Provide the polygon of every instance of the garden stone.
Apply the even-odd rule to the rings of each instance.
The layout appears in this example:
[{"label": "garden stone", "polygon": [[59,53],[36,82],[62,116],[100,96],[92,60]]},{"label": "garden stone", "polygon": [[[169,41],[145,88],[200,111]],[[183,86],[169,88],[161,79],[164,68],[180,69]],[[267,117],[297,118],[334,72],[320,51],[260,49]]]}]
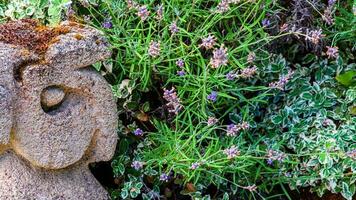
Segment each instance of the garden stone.
[{"label": "garden stone", "polygon": [[[109,85],[101,75],[93,69],[90,65],[110,57],[110,51],[107,43],[99,31],[73,22],[66,22],[55,28],[41,26],[36,22],[29,20],[22,20],[0,25],[0,199],[61,199],[90,200],[109,199],[108,194],[91,173],[88,167],[89,163],[110,160],[114,153],[117,141],[117,129],[118,123],[116,104]],[[10,32],[6,32],[5,27],[18,27]]]}]

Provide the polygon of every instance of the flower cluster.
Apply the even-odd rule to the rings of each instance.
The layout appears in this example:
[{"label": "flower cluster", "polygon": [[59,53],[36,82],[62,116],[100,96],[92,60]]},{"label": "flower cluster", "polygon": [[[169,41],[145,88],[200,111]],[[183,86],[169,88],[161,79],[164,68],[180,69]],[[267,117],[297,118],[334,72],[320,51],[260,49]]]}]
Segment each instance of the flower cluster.
[{"label": "flower cluster", "polygon": [[163,5],[162,4],[158,6],[156,11],[156,15],[155,18],[159,20],[162,20],[163,18]]},{"label": "flower cluster", "polygon": [[226,129],[227,135],[228,136],[235,136],[237,135],[239,131],[244,130],[245,130],[249,129],[250,125],[246,122],[242,122],[242,123],[235,125],[237,124],[231,124],[227,126],[227,131]]},{"label": "flower cluster", "polygon": [[282,152],[275,151],[270,149],[270,151],[269,149],[266,156],[267,158],[267,163],[270,165],[272,165],[274,160],[275,161],[283,162],[287,156]]},{"label": "flower cluster", "polygon": [[160,55],[160,44],[159,42],[151,41],[149,46],[148,53],[148,54],[154,58]]},{"label": "flower cluster", "polygon": [[104,19],[106,20],[102,23],[102,27],[105,29],[110,29],[114,26],[113,25],[110,19]]},{"label": "flower cluster", "polygon": [[217,98],[218,95],[216,91],[212,91],[207,97],[207,99],[213,102],[214,102],[218,99]]},{"label": "flower cluster", "polygon": [[199,162],[194,162],[194,164],[193,162],[190,168],[190,169],[194,170],[201,166],[201,163]]},{"label": "flower cluster", "polygon": [[213,54],[213,58],[211,58],[210,63],[211,67],[213,68],[217,68],[221,66],[226,66],[228,61],[227,56],[227,48],[224,47],[224,45],[221,45],[221,47],[217,49],[214,49]]},{"label": "flower cluster", "polygon": [[210,35],[207,37],[202,39],[202,43],[198,46],[200,47],[204,47],[206,49],[212,49],[216,43],[216,39],[215,36]]},{"label": "flower cluster", "polygon": [[148,17],[150,13],[148,10],[146,5],[142,5],[144,6],[140,6],[137,10],[137,16],[139,16],[143,22],[144,21],[145,21]]},{"label": "flower cluster", "polygon": [[218,13],[222,13],[226,12],[230,9],[229,4],[229,0],[222,0],[217,6],[216,10]]},{"label": "flower cluster", "polygon": [[133,161],[131,165],[131,167],[135,169],[135,170],[139,170],[143,168],[143,162],[137,161]]},{"label": "flower cluster", "polygon": [[208,117],[208,121],[207,122],[208,126],[211,126],[216,124],[217,122],[218,124],[218,119],[214,117]]},{"label": "flower cluster", "polygon": [[288,75],[282,76],[280,76],[279,80],[275,82],[270,83],[269,86],[271,88],[275,88],[280,90],[284,90],[285,85],[288,83],[294,73],[294,72],[290,70],[287,74]]},{"label": "flower cluster", "polygon": [[322,30],[321,29],[317,30],[311,30],[307,29],[306,36],[305,35],[305,40],[312,42],[313,44],[318,45],[320,41],[320,40],[326,35],[322,34]]},{"label": "flower cluster", "polygon": [[356,149],[351,151],[350,151],[346,153],[347,156],[353,159],[356,159]]},{"label": "flower cluster", "polygon": [[176,65],[181,69],[177,71],[177,74],[180,76],[184,76],[185,74],[185,72],[183,68],[184,66],[184,60],[180,59],[179,58],[176,62]]},{"label": "flower cluster", "polygon": [[137,9],[139,6],[135,1],[131,0],[127,0],[126,3],[127,3],[127,7],[131,10],[132,9]]},{"label": "flower cluster", "polygon": [[134,131],[134,135],[137,136],[143,136],[143,132],[144,133],[140,128],[138,128]]},{"label": "flower cluster", "polygon": [[250,52],[247,57],[247,62],[251,64],[255,61],[256,57],[256,54],[254,52]]},{"label": "flower cluster", "polygon": [[177,22],[173,22],[169,27],[169,29],[172,35],[173,35],[179,32],[179,29],[176,23]]},{"label": "flower cluster", "polygon": [[163,98],[167,101],[169,102],[166,104],[168,108],[168,110],[171,113],[179,114],[178,113],[182,108],[183,107],[180,102],[181,102],[177,95],[175,91],[175,90],[174,86],[171,90],[164,89],[164,93]]},{"label": "flower cluster", "polygon": [[232,147],[231,145],[231,147],[224,150],[223,149],[223,153],[228,157],[226,158],[230,159],[234,158],[240,155],[240,152],[234,144]]},{"label": "flower cluster", "polygon": [[245,79],[253,77],[256,73],[257,69],[257,67],[255,66],[247,68],[241,70],[240,73],[240,77],[244,78]]},{"label": "flower cluster", "polygon": [[163,172],[160,176],[160,180],[164,182],[168,182],[170,178],[168,174],[164,173]]},{"label": "flower cluster", "polygon": [[327,49],[326,54],[327,55],[329,59],[334,58],[336,59],[339,55],[338,52],[338,48],[337,46],[333,47],[330,46],[326,46]]},{"label": "flower cluster", "polygon": [[216,8],[216,12],[218,13],[222,13],[226,12],[230,10],[230,4],[236,4],[240,2],[240,0],[221,0],[217,6]]}]

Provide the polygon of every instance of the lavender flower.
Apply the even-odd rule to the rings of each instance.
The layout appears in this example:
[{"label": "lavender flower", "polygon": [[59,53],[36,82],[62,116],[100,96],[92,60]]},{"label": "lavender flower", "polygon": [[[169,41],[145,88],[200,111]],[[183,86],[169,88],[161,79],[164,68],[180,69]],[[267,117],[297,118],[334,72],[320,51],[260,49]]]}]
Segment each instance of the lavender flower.
[{"label": "lavender flower", "polygon": [[71,18],[75,15],[75,11],[73,10],[72,6],[69,6],[66,11],[66,16],[67,18]]},{"label": "lavender flower", "polygon": [[222,46],[218,49],[215,49],[213,52],[213,58],[211,58],[210,63],[210,64],[212,67],[213,68],[217,68],[221,66],[226,66],[228,61],[227,56],[227,48],[224,47],[224,45],[220,45]]},{"label": "lavender flower", "polygon": [[186,74],[184,70],[179,70],[178,72],[177,70],[177,75],[182,76],[184,76]]},{"label": "lavender flower", "polygon": [[328,4],[329,6],[333,6],[335,4],[336,0],[328,0]]},{"label": "lavender flower", "polygon": [[294,73],[294,72],[290,70],[287,75],[283,76],[280,76],[279,80],[275,82],[270,83],[269,86],[271,88],[275,88],[280,90],[284,90],[285,85],[287,84]]},{"label": "lavender flower", "polygon": [[200,47],[204,47],[206,49],[212,49],[214,46],[216,42],[216,40],[215,36],[210,35],[207,37],[202,39],[202,43],[198,46]]},{"label": "lavender flower", "polygon": [[171,90],[164,89],[164,94],[163,98],[169,102],[165,105],[168,107],[168,111],[171,113],[173,113],[178,114],[178,113],[182,108],[183,107],[180,102],[180,100],[177,95],[175,91],[175,90],[174,86]]},{"label": "lavender flower", "polygon": [[336,59],[339,55],[338,52],[338,47],[336,46],[332,47],[330,46],[326,46],[327,49],[326,54],[327,55],[329,59],[334,58]]},{"label": "lavender flower", "polygon": [[169,177],[166,173],[162,173],[160,176],[160,180],[164,182],[168,182],[169,181]]},{"label": "lavender flower", "polygon": [[190,168],[190,169],[194,170],[198,168],[199,166],[200,168],[201,163],[197,162],[194,162],[194,164],[193,162]]},{"label": "lavender flower", "polygon": [[307,41],[311,41],[313,44],[318,45],[320,40],[326,35],[322,34],[322,30],[320,29],[318,30],[313,30],[311,31],[307,30],[306,36],[305,38]]},{"label": "lavender flower", "polygon": [[151,41],[149,46],[148,53],[151,56],[155,58],[156,57],[160,55],[160,44],[159,42]]},{"label": "lavender flower", "polygon": [[138,4],[132,0],[127,0],[126,3],[127,3],[127,7],[131,10],[132,9],[138,9]]},{"label": "lavender flower", "polygon": [[139,128],[138,128],[134,131],[134,135],[137,136],[142,136],[144,132]]},{"label": "lavender flower", "polygon": [[347,156],[353,159],[356,159],[356,148],[355,150],[349,151],[346,153]]},{"label": "lavender flower", "polygon": [[131,165],[131,167],[135,169],[135,170],[139,170],[143,168],[143,162],[137,161],[133,161]]},{"label": "lavender flower", "polygon": [[254,74],[255,76],[257,69],[257,68],[258,67],[254,66],[250,68],[246,68],[242,70],[241,71],[240,75],[241,77],[247,79],[245,78],[249,78],[253,77]]},{"label": "lavender flower", "polygon": [[162,4],[158,6],[156,13],[157,15],[155,17],[156,19],[161,20],[163,19],[163,5]]},{"label": "lavender flower", "polygon": [[254,52],[250,52],[248,55],[247,60],[248,63],[253,63],[254,62],[256,58],[256,54]]},{"label": "lavender flower", "polygon": [[262,25],[263,27],[267,27],[271,25],[269,24],[271,24],[269,19],[265,18],[267,19],[263,19],[262,21]]},{"label": "lavender flower", "polygon": [[329,119],[325,119],[324,121],[323,119],[322,126],[327,127],[333,124],[333,121]]},{"label": "lavender flower", "polygon": [[207,122],[208,126],[210,126],[215,125],[218,121],[218,119],[214,117],[208,117],[208,121]]},{"label": "lavender flower", "polygon": [[170,32],[174,35],[175,34],[179,32],[178,26],[177,26],[176,22],[173,22],[169,27]]},{"label": "lavender flower", "polygon": [[324,10],[323,16],[322,14],[322,19],[327,23],[325,24],[330,25],[334,24],[334,19],[332,13],[332,8],[333,7],[329,6]]},{"label": "lavender flower", "polygon": [[150,13],[148,10],[146,5],[142,5],[144,6],[141,6],[138,8],[137,15],[142,19],[140,20],[145,21],[148,17]]},{"label": "lavender flower", "polygon": [[246,130],[250,128],[250,127],[249,123],[245,122],[243,122],[237,125],[243,130]]},{"label": "lavender flower", "polygon": [[176,62],[176,65],[181,68],[184,67],[184,61],[182,59],[178,59]]},{"label": "lavender flower", "polygon": [[213,102],[215,102],[217,99],[217,92],[216,91],[212,91],[207,97],[207,99]]},{"label": "lavender flower", "polygon": [[229,80],[234,80],[237,76],[236,72],[234,71],[230,71],[230,72],[226,74],[226,79]]},{"label": "lavender flower", "polygon": [[286,156],[287,155],[282,152],[275,151],[270,149],[269,151],[268,149],[267,156],[267,163],[271,165],[272,164],[274,160],[281,162],[283,162],[285,160]]},{"label": "lavender flower", "polygon": [[222,0],[217,6],[216,11],[217,9],[217,13],[222,13],[226,12],[230,9],[229,6],[229,1],[227,0]]},{"label": "lavender flower", "polygon": [[237,149],[235,145],[231,146],[231,147],[224,150],[223,153],[228,157],[226,158],[230,159],[234,158],[240,155],[240,151]]},{"label": "lavender flower", "polygon": [[86,8],[88,8],[90,6],[90,2],[89,4],[88,0],[82,0],[80,1],[81,5],[82,5]]},{"label": "lavender flower", "polygon": [[233,124],[231,124],[227,126],[227,131],[226,129],[227,135],[228,136],[236,136],[237,134],[241,129],[241,127],[237,125]]},{"label": "lavender flower", "polygon": [[113,25],[110,19],[104,19],[106,20],[102,23],[102,27],[106,29],[110,29],[114,26]]}]

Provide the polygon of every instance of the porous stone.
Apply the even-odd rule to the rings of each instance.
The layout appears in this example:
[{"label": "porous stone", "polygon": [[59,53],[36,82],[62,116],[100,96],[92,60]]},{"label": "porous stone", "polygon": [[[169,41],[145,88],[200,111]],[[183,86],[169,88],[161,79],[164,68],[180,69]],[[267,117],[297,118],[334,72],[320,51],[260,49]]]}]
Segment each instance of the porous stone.
[{"label": "porous stone", "polygon": [[[41,51],[36,51],[30,48],[28,44],[34,45],[28,41],[25,46],[21,42],[13,43],[8,40],[2,42],[0,33],[0,199],[83,199],[88,200],[109,199],[108,194],[89,171],[88,164],[94,162],[110,160],[115,152],[117,140],[117,115],[116,104],[109,85],[101,75],[92,69],[91,65],[110,56],[110,51],[107,43],[101,33],[94,29],[71,22],[66,22],[61,25],[64,30],[48,44],[48,47],[41,44]],[[27,21],[20,21],[17,23],[27,23]],[[27,30],[23,32],[30,32],[34,30]],[[27,27],[20,24],[18,27]]]}]

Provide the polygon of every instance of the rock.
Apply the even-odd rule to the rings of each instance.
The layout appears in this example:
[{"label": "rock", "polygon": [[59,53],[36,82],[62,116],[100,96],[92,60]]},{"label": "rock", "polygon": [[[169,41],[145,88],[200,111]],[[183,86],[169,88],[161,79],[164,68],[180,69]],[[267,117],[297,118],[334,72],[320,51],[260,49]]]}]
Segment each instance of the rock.
[{"label": "rock", "polygon": [[[1,40],[2,36],[0,31],[0,192],[0,199],[100,199],[109,199],[108,194],[89,171],[88,164],[94,162],[110,160],[114,154],[117,142],[117,132],[118,121],[116,104],[109,85],[101,75],[91,68],[91,65],[110,56],[110,52],[107,44],[101,33],[94,29],[71,22],[65,22],[60,27],[66,31],[52,38],[48,45],[41,43],[41,48],[28,48],[34,45],[30,37],[26,37],[26,42],[6,40]],[[31,26],[22,26],[23,21],[19,21],[18,29],[24,28],[23,33],[31,32],[32,36],[38,40],[37,33],[27,29],[35,27],[37,32],[36,25],[31,22]],[[47,31],[44,35],[49,34],[51,29],[38,25]]]}]

